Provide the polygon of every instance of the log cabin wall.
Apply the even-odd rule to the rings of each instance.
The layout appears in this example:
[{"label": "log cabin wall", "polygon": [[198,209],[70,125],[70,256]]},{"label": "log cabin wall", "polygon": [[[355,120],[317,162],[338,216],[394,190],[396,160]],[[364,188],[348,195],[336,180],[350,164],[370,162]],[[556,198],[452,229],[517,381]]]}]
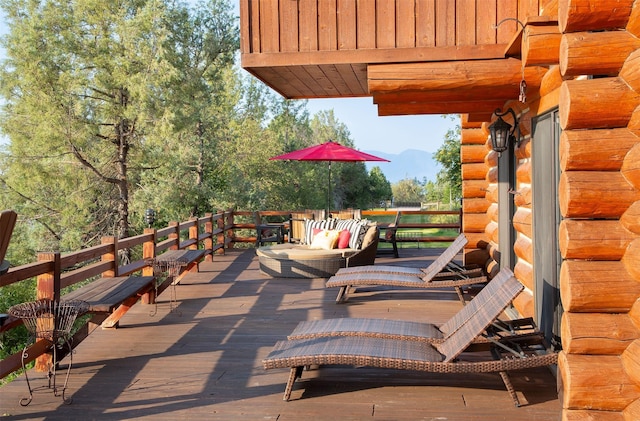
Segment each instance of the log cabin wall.
[{"label": "log cabin wall", "polygon": [[563,420],[640,420],[640,272],[638,265],[640,256],[640,1],[627,0],[613,1],[560,0],[558,6],[558,21],[562,36],[559,52],[559,70],[563,80],[559,94],[561,180],[558,187],[560,211],[564,219],[560,225],[559,242],[563,260],[560,277],[561,297],[564,309],[561,328],[563,350],[558,363],[563,389]]},{"label": "log cabin wall", "polygon": [[489,212],[492,202],[487,197],[488,186],[487,175],[489,168],[485,162],[485,158],[488,152],[487,144],[488,131],[485,124],[469,122],[466,115],[461,118],[461,165],[463,209],[462,231],[469,241],[464,251],[464,264],[469,265],[478,265],[484,267],[488,274],[496,264],[490,257],[488,247],[490,238],[486,234],[486,228],[490,221]]},{"label": "log cabin wall", "polygon": [[[521,120],[525,139],[515,151],[517,157],[514,226],[516,232],[514,273],[527,288],[513,303],[521,315],[533,315],[535,290],[533,267],[531,157],[531,118],[558,106],[561,126],[559,202],[562,218],[559,239],[563,262],[560,277],[561,298],[564,309],[561,328],[563,349],[559,362],[559,385],[562,390],[563,420],[640,420],[640,196],[640,1],[616,1],[560,0],[557,6],[560,36],[553,35],[548,28],[525,27],[522,45],[522,66],[548,66],[538,92],[529,92],[530,100],[525,104],[514,102],[504,104],[503,109],[513,107]],[[470,237],[472,249],[466,251],[464,263],[479,263],[492,270],[498,251],[497,156],[489,149],[488,123],[471,123],[462,118],[461,154],[463,185],[464,232]],[[481,133],[485,136],[484,156],[481,151]]]}]

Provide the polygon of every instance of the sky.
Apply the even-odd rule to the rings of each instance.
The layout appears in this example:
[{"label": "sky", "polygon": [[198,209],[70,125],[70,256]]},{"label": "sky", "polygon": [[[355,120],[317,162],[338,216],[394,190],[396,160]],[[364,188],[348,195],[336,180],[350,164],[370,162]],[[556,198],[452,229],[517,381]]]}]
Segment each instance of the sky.
[{"label": "sky", "polygon": [[414,149],[435,152],[442,144],[447,131],[454,128],[457,123],[449,118],[438,115],[406,116],[387,116],[381,117],[377,115],[377,108],[371,97],[359,98],[310,99],[307,107],[312,114],[321,110],[333,109],[336,118],[347,126],[357,149],[364,150],[371,150],[394,154],[398,154],[405,150]]},{"label": "sky", "polygon": [[[377,106],[374,105],[371,97],[357,98],[309,99],[307,107],[311,115],[319,111],[332,109],[337,119],[346,125],[357,149],[361,150],[385,152],[391,154],[398,154],[409,149],[416,149],[434,153],[442,144],[447,131],[454,128],[456,123],[449,118],[438,115],[410,116],[387,116],[381,117],[377,115]],[[8,32],[4,16],[0,10],[0,36]],[[4,56],[4,52],[0,47],[0,59]]]}]

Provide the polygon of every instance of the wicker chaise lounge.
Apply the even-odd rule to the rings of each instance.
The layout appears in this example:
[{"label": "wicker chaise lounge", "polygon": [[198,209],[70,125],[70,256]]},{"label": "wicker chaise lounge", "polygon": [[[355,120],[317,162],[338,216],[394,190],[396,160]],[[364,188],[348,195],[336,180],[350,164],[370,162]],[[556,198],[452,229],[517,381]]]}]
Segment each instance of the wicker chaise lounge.
[{"label": "wicker chaise lounge", "polygon": [[[509,268],[503,268],[478,294],[446,322],[439,326],[429,323],[371,318],[341,318],[313,320],[300,322],[287,339],[307,339],[326,336],[359,336],[421,341],[432,343],[442,342],[482,309],[483,304],[497,293],[514,274]],[[493,343],[497,341],[514,342],[542,342],[543,338],[540,332],[536,330],[533,321],[528,318],[508,321],[495,320],[488,331],[474,340],[474,343]],[[506,301],[500,304],[506,306],[515,298],[506,293],[498,295]]]},{"label": "wicker chaise lounge", "polygon": [[364,266],[343,268],[336,272],[335,276],[344,276],[358,274],[376,274],[387,273],[399,275],[417,276],[432,275],[433,279],[457,277],[467,277],[482,276],[482,268],[467,268],[457,264],[453,260],[463,249],[468,242],[468,240],[464,234],[460,234],[435,260],[426,267],[410,267],[394,265],[368,265]]},{"label": "wicker chaise lounge", "polygon": [[496,347],[486,360],[478,360],[481,356],[474,352],[474,362],[463,361],[463,353],[506,307],[503,294],[514,296],[522,290],[523,286],[512,276],[505,282],[504,286],[477,310],[474,315],[442,342],[435,344],[420,341],[350,336],[330,337],[279,341],[263,362],[264,369],[289,368],[290,373],[285,389],[283,399],[289,401],[294,381],[301,376],[304,367],[330,365],[345,365],[420,371],[439,373],[484,373],[495,372],[499,373],[516,406],[519,406],[519,401],[507,374],[507,371],[551,365],[557,363],[557,353],[538,354],[535,350],[510,353],[505,357],[500,354],[501,348]]},{"label": "wicker chaise lounge", "polygon": [[329,278],[325,285],[328,288],[340,287],[336,300],[337,304],[346,301],[349,294],[356,292],[356,287],[369,286],[385,286],[427,289],[440,288],[454,288],[461,302],[465,304],[462,288],[470,285],[486,283],[488,279],[483,275],[481,270],[445,270],[459,252],[468,241],[462,233],[453,243],[426,268],[411,268],[388,265],[366,265],[357,267],[345,268],[338,270],[335,275]]}]

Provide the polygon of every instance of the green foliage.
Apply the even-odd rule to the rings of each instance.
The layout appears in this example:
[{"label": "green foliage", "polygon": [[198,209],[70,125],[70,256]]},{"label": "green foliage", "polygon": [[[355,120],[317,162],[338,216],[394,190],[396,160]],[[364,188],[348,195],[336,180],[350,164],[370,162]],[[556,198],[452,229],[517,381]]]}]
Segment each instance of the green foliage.
[{"label": "green foliage", "polygon": [[392,186],[394,202],[421,202],[424,196],[424,188],[423,184],[416,179],[407,179],[400,180],[400,181]]},{"label": "green foliage", "polygon": [[460,127],[458,124],[455,129],[451,129],[446,133],[443,145],[439,148],[434,157],[442,166],[442,170],[438,173],[437,180],[439,185],[446,186],[450,189],[449,194],[452,202],[458,203],[462,197],[462,183],[460,153]]},{"label": "green foliage", "polygon": [[370,170],[369,175],[370,182],[369,187],[370,203],[375,203],[375,204],[392,199],[393,193],[391,185],[379,167],[375,166]]}]

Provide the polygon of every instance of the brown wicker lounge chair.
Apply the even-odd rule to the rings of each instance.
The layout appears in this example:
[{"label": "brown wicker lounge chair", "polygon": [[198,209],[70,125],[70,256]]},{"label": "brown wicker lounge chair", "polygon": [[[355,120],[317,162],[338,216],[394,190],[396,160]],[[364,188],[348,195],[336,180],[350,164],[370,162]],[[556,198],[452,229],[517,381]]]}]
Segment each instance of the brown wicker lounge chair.
[{"label": "brown wicker lounge chair", "polygon": [[329,278],[325,286],[329,288],[340,287],[336,300],[337,304],[346,301],[349,295],[355,292],[357,287],[368,286],[384,286],[418,288],[422,289],[445,288],[454,288],[461,302],[465,304],[462,287],[488,282],[487,277],[482,275],[482,270],[458,271],[445,270],[466,243],[467,239],[462,233],[443,253],[426,268],[411,268],[388,265],[371,265],[343,268],[337,271],[335,275]]},{"label": "brown wicker lounge chair", "polygon": [[473,361],[465,361],[463,352],[502,312],[506,306],[504,295],[513,297],[524,288],[514,276],[505,281],[505,285],[480,307],[469,320],[442,342],[437,344],[431,344],[421,341],[381,338],[346,336],[279,341],[263,362],[264,369],[291,368],[283,399],[289,400],[293,384],[301,375],[304,367],[319,365],[346,365],[420,371],[439,373],[482,373],[495,372],[499,373],[516,406],[519,406],[519,401],[507,374],[507,371],[551,365],[557,363],[557,353],[538,354],[540,350],[525,350],[509,352],[506,357],[500,353],[504,349],[496,346],[485,360],[480,360],[480,354],[473,351]]},{"label": "brown wicker lounge chair", "polygon": [[469,241],[464,234],[460,234],[429,266],[421,268],[417,267],[409,267],[393,265],[371,265],[356,267],[349,267],[340,269],[336,274],[336,276],[352,275],[357,274],[374,274],[387,273],[399,275],[419,276],[428,275],[433,275],[434,279],[442,278],[461,277],[472,277],[482,275],[482,268],[467,268],[457,264],[453,260],[462,250]]},{"label": "brown wicker lounge chair", "polygon": [[[339,318],[304,321],[300,322],[287,339],[307,339],[326,336],[359,336],[422,341],[430,343],[442,342],[457,330],[477,312],[481,309],[483,304],[497,293],[514,274],[510,269],[504,268],[480,291],[478,295],[445,323],[439,326],[429,323],[371,318]],[[536,329],[531,318],[504,321],[497,319],[493,322],[487,332],[474,340],[474,344],[489,344],[498,342],[541,343],[543,339],[541,332]],[[503,304],[507,306],[514,298],[505,293],[498,296],[506,300]]]}]

